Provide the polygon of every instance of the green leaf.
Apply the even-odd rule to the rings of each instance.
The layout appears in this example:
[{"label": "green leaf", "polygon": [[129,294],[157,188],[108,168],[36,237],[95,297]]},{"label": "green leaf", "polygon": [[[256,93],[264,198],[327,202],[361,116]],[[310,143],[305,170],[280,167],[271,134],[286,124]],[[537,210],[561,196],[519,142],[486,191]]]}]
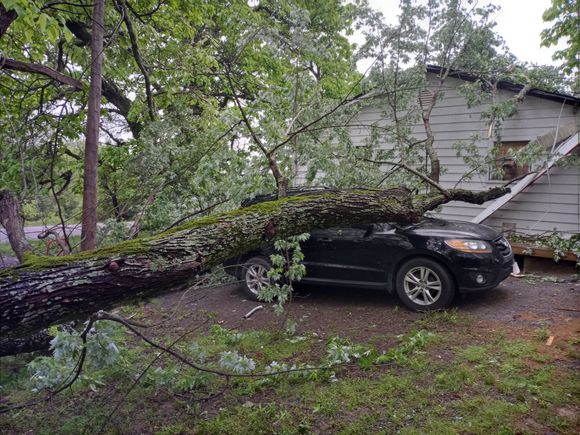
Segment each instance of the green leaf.
[{"label": "green leaf", "polygon": [[63,28],[63,34],[66,41],[68,43],[72,42],[73,38],[74,40],[74,36],[72,33],[67,27]]},{"label": "green leaf", "polygon": [[32,42],[34,38],[34,33],[33,29],[29,28],[28,28],[24,30],[25,41],[28,42]]},{"label": "green leaf", "polygon": [[6,10],[8,10],[12,9],[15,4],[18,3],[18,0],[2,0],[1,2]]},{"label": "green leaf", "polygon": [[54,21],[47,29],[47,33],[48,37],[51,42],[56,42],[58,39],[60,31],[58,24]]},{"label": "green leaf", "polygon": [[43,13],[41,14],[40,14],[38,18],[37,23],[39,27],[42,32],[45,32],[47,24],[47,23],[49,16]]}]

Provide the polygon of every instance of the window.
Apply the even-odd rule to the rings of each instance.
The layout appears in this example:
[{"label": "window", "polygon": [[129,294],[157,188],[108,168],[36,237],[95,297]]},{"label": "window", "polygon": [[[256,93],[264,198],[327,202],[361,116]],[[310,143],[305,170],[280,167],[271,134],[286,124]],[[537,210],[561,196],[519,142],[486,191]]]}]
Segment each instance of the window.
[{"label": "window", "polygon": [[516,152],[528,144],[528,141],[514,141],[512,142],[502,142],[496,155],[495,163],[495,167],[491,168],[490,175],[490,180],[500,180],[507,181],[512,180],[528,173],[529,171],[529,164],[518,165],[514,159],[510,157]]}]

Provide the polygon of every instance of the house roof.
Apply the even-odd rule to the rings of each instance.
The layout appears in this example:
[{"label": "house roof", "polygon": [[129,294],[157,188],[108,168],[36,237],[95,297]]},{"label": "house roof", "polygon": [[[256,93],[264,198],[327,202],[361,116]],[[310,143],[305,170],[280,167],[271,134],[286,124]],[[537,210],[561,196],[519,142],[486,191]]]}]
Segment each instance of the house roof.
[{"label": "house roof", "polygon": [[[580,106],[580,98],[569,95],[548,91],[536,88],[532,88],[527,95],[545,99],[575,106]],[[449,72],[448,77],[456,78],[462,80],[473,82],[475,82],[481,79],[479,76],[469,73],[453,69]],[[516,93],[523,89],[524,85],[519,84],[504,80],[500,80],[497,84],[497,88],[507,90]],[[443,67],[432,65],[427,65],[427,72],[436,74],[440,74],[444,71]]]}]

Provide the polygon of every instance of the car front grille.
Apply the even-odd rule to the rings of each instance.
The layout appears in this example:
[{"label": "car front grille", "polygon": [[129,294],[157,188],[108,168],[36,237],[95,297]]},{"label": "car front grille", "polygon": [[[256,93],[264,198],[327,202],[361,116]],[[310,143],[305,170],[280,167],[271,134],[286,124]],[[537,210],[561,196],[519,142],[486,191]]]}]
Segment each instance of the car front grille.
[{"label": "car front grille", "polygon": [[512,254],[512,250],[510,245],[508,241],[503,236],[498,238],[493,241],[494,246],[497,248],[503,257],[508,257]]}]

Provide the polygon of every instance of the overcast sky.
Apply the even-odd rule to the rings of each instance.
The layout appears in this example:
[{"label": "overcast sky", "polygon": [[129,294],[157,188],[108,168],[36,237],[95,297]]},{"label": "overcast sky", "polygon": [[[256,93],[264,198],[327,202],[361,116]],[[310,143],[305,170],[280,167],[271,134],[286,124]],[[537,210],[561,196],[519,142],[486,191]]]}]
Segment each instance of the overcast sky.
[{"label": "overcast sky", "polygon": [[[520,60],[540,64],[556,64],[551,57],[556,48],[552,47],[548,48],[540,47],[540,33],[546,26],[542,19],[542,14],[551,4],[551,0],[491,0],[491,2],[502,7],[495,17],[497,23],[496,30],[505,40],[512,53]],[[383,12],[387,22],[396,22],[399,0],[369,0],[370,6]],[[489,3],[481,0],[481,4]]]}]

